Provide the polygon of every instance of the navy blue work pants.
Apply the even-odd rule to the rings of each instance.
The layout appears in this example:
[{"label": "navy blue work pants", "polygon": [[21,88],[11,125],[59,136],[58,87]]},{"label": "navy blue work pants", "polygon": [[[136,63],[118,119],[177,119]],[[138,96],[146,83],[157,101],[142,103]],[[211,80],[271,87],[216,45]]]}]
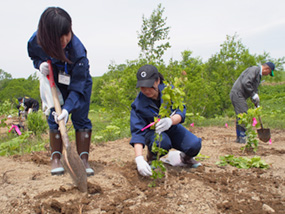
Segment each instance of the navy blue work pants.
[{"label": "navy blue work pants", "polygon": [[[85,103],[81,105],[79,105],[81,106],[77,109],[71,112],[71,119],[75,130],[84,129],[92,130],[92,125],[90,119],[88,119],[89,107],[89,103]],[[52,114],[52,113],[54,110],[54,108],[51,108],[51,110],[50,114],[48,118],[48,123],[50,130],[57,130],[58,128],[58,124],[54,121],[54,117]]]},{"label": "navy blue work pants", "polygon": [[[168,151],[173,148],[180,151],[185,153],[187,156],[191,157],[195,157],[200,152],[201,146],[201,138],[199,138],[193,134],[188,130],[180,124],[172,126],[169,130],[161,133],[162,137],[162,140],[160,144],[162,148]],[[155,131],[153,130],[149,130],[145,137],[146,141],[146,145],[147,145],[149,150],[151,151],[152,145],[155,140]],[[157,146],[159,146],[158,142],[157,141]]]}]

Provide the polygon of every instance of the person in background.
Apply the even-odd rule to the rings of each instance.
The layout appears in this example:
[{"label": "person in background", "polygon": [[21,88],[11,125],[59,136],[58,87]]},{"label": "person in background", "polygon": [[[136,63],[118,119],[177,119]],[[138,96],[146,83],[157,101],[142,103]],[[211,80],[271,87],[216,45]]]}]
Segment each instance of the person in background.
[{"label": "person in background", "polygon": [[[252,66],[243,71],[239,77],[235,82],[231,90],[230,94],[230,98],[235,110],[236,115],[243,113],[248,111],[248,106],[246,101],[249,97],[257,108],[259,106],[260,100],[258,93],[258,87],[261,82],[261,77],[269,75],[273,77],[274,75],[275,64],[271,62],[267,62],[259,66]],[[236,133],[237,137],[236,142],[239,143],[246,143],[246,136],[245,132],[246,130],[243,126],[238,124],[238,117],[236,123]]]},{"label": "person in background", "polygon": [[[182,111],[178,109],[171,109],[172,114],[169,117],[163,118],[157,123],[154,130],[148,128],[143,131],[140,130],[154,121],[154,117],[159,117],[159,109],[162,103],[162,99],[161,99],[165,86],[163,83],[164,78],[158,71],[156,67],[152,65],[144,65],[137,71],[137,83],[136,87],[140,87],[140,91],[133,103],[131,105],[130,125],[132,137],[129,143],[134,147],[135,153],[135,159],[138,172],[143,176],[151,176],[152,174],[151,168],[149,164],[151,161],[156,159],[156,154],[151,152],[152,146],[155,141],[155,133],[158,133],[162,135],[161,148],[162,148],[168,151],[172,148],[181,151],[180,156],[181,162],[195,168],[202,165],[193,158],[198,155],[201,148],[201,138],[199,138],[193,134],[181,125],[185,120],[186,108]],[[144,159],[143,152],[145,145],[147,146],[147,160]]]},{"label": "person in background", "polygon": [[64,9],[57,7],[48,7],[42,14],[40,18],[37,30],[28,41],[28,53],[33,62],[34,67],[40,71],[44,76],[49,75],[49,69],[47,61],[51,60],[54,76],[55,83],[62,95],[64,102],[62,106],[62,114],[56,115],[53,107],[47,119],[50,131],[51,163],[51,175],[59,175],[64,173],[64,169],[61,164],[60,160],[62,152],[62,141],[58,125],[58,120],[63,120],[67,123],[70,113],[73,125],[75,129],[77,150],[86,168],[87,176],[94,175],[94,171],[90,166],[88,162],[91,138],[92,126],[91,122],[88,116],[92,86],[92,79],[89,70],[89,61],[87,57],[87,53],[85,47],[72,31],[72,21],[70,16]]},{"label": "person in background", "polygon": [[24,108],[24,110],[23,111],[26,118],[27,114],[28,114],[32,112],[37,112],[39,109],[39,102],[36,100],[32,98],[26,96],[24,97],[19,97],[18,99],[19,105],[18,103],[17,108],[19,111],[19,117],[21,113],[20,107],[23,106]]}]

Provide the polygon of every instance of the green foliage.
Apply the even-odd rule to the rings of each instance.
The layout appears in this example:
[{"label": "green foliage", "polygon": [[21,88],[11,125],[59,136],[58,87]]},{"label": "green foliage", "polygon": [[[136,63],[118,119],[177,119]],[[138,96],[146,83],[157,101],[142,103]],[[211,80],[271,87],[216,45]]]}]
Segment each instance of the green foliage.
[{"label": "green foliage", "polygon": [[162,136],[158,134],[156,134],[155,138],[155,142],[159,142],[159,146],[158,147],[156,143],[153,143],[152,148],[152,152],[156,154],[157,155],[157,159],[152,161],[151,165],[152,171],[152,176],[151,174],[152,181],[150,185],[149,183],[149,187],[155,187],[156,185],[156,180],[159,179],[164,178],[166,169],[163,163],[160,159],[161,156],[164,155],[168,153],[168,151],[163,149],[160,147],[160,143],[162,139]]},{"label": "green foliage", "polygon": [[282,84],[269,84],[263,85],[261,86],[259,91],[262,109],[261,115],[263,123],[268,125],[268,127],[273,128],[280,128],[284,129],[285,127],[285,113],[284,115],[285,109],[285,84],[280,83]]},{"label": "green foliage", "polygon": [[0,121],[0,127],[7,127],[7,124],[4,122],[7,121],[7,118],[2,118]]},{"label": "green foliage", "polygon": [[199,115],[201,114],[197,113],[195,114],[191,112],[190,113],[186,113],[185,124],[187,125],[191,123],[197,124],[200,125],[207,119],[204,117]]},{"label": "green foliage", "polygon": [[[170,109],[180,109],[182,112],[184,109],[184,103],[183,98],[185,95],[184,91],[182,89],[181,85],[183,85],[183,82],[188,80],[187,79],[182,77],[180,78],[175,78],[173,84],[173,86],[168,83],[169,82],[164,82],[165,86],[162,93],[163,93],[162,98],[163,101],[161,105],[159,110],[159,114],[160,118],[170,117],[168,116],[172,113]],[[167,154],[168,151],[163,149],[160,144],[162,137],[160,133],[155,133],[155,138],[154,142],[152,146],[152,152],[157,155],[156,156],[157,159],[152,161],[151,165],[152,169],[152,174],[151,178],[153,179],[151,184],[148,186],[152,187],[156,185],[156,179],[164,177],[164,172],[165,174],[166,169],[163,163],[160,159],[161,156]],[[155,118],[155,123],[158,119],[159,118]],[[157,147],[157,143],[159,144]]]},{"label": "green foliage", "polygon": [[[234,117],[235,115],[229,96],[230,91],[235,81],[242,72],[248,67],[254,65],[261,64],[269,60],[273,61],[276,65],[275,77],[263,77],[263,80],[277,81],[278,82],[285,78],[285,73],[283,69],[284,59],[272,59],[267,52],[257,56],[250,54],[248,49],[242,43],[236,34],[233,36],[228,36],[225,42],[221,44],[221,48],[219,52],[213,55],[207,62],[203,63],[199,57],[195,58],[190,50],[186,50],[182,52],[182,59],[179,61],[170,60],[168,65],[161,63],[153,63],[147,60],[131,61],[126,64],[120,65],[110,65],[109,70],[100,80],[96,80],[96,88],[93,88],[92,100],[108,110],[111,109],[110,113],[115,118],[128,116],[130,107],[138,92],[135,88],[136,82],[136,73],[139,67],[145,64],[150,63],[154,64],[167,81],[171,83],[181,76],[181,71],[184,71],[188,80],[183,83],[183,90],[185,94],[185,104],[187,107],[187,112],[201,116],[194,121],[207,125],[209,119],[213,119],[221,117]],[[271,102],[276,99],[283,103],[281,95],[269,93],[268,98]],[[275,127],[285,127],[281,120],[277,120],[274,124],[269,123]],[[261,103],[267,98],[262,96],[262,86],[260,92]],[[276,110],[269,112],[271,116],[276,115]],[[283,112],[280,105],[276,105],[277,110]],[[187,117],[186,123],[190,122]],[[267,117],[264,122],[267,122]]]},{"label": "green foliage", "polygon": [[195,158],[195,160],[199,161],[203,161],[203,160],[211,158],[209,157],[211,156],[204,155],[203,156],[200,152]]},{"label": "green foliage", "polygon": [[11,80],[12,79],[12,75],[6,72],[1,69],[0,70],[0,81],[5,80]]},{"label": "green foliage", "polygon": [[0,70],[0,92],[3,87],[4,89],[5,84],[12,79],[12,75],[6,72],[1,69]]},{"label": "green foliage", "polygon": [[28,131],[26,132],[22,132],[22,135],[15,137],[14,137],[9,140],[5,142],[0,143],[0,156],[7,156],[16,154],[20,154],[29,153],[33,151],[40,151],[44,149],[44,142],[33,142],[33,140],[31,137],[32,132]]},{"label": "green foliage", "polygon": [[121,66],[115,66],[110,65],[108,73],[104,74],[102,77],[99,88],[92,88],[96,91],[93,91],[92,99],[104,106],[106,111],[114,117],[119,118],[125,117],[126,115],[128,116],[131,109],[131,104],[136,96],[138,92],[135,90],[136,86],[136,73],[140,66],[141,68],[141,61],[133,61],[124,66],[120,65]]},{"label": "green foliage", "polygon": [[203,115],[211,117],[215,114],[221,115],[227,109],[232,105],[229,96],[230,91],[235,81],[242,72],[249,66],[256,65],[256,61],[254,56],[250,55],[248,49],[243,45],[241,41],[236,34],[233,36],[227,36],[227,40],[219,46],[221,46],[220,52],[212,56],[205,65],[204,83],[208,88],[208,98]]},{"label": "green foliage", "polygon": [[163,91],[162,99],[163,101],[162,105],[160,108],[160,109],[159,113],[162,118],[165,117],[169,116],[171,112],[170,108],[175,109],[180,109],[182,112],[184,109],[184,101],[185,93],[182,88],[181,85],[183,85],[183,81],[184,82],[182,78],[174,77],[173,87],[167,82],[164,83],[166,86]]},{"label": "green foliage", "polygon": [[245,169],[254,168],[258,168],[265,169],[269,168],[269,165],[262,160],[261,159],[260,157],[256,156],[250,159],[251,158],[243,157],[235,157],[232,155],[226,155],[220,157],[221,162],[217,162],[218,165],[223,166],[230,165],[239,168]]},{"label": "green foliage", "polygon": [[[15,103],[15,99],[19,97],[28,96],[33,98],[39,101],[40,99],[39,85],[39,81],[36,76],[36,73],[32,74],[34,75],[30,75],[27,79],[22,78],[14,79],[6,79],[0,80],[0,98],[0,102],[7,100],[14,103],[14,104],[17,104],[17,102]],[[3,84],[1,84],[2,81]]]},{"label": "green foliage", "polygon": [[153,11],[150,18],[148,19],[143,16],[143,23],[141,27],[141,32],[137,35],[139,40],[138,44],[141,48],[141,57],[146,59],[149,62],[163,62],[162,57],[164,53],[167,49],[171,47],[169,42],[163,43],[161,42],[164,40],[168,40],[170,39],[168,35],[170,28],[171,27],[166,27],[166,22],[167,18],[163,18],[163,13],[165,9],[166,8],[162,8],[161,4],[159,4],[157,9]]},{"label": "green foliage", "polygon": [[102,105],[100,97],[98,94],[98,93],[101,89],[101,87],[103,84],[103,78],[99,77],[92,77],[93,85],[92,84],[92,89],[93,93],[91,95],[91,104]]},{"label": "green foliage", "polygon": [[48,128],[48,124],[47,124],[45,116],[42,111],[37,111],[39,112],[33,112],[29,114],[28,114],[26,123],[29,131],[30,131],[35,135],[40,135],[47,132]]},{"label": "green foliage", "polygon": [[6,100],[1,103],[0,104],[0,115],[4,115],[6,116],[15,114],[17,111],[14,107],[13,109],[14,105],[13,102],[8,101],[10,100]]},{"label": "green foliage", "polygon": [[117,126],[113,125],[109,125],[103,130],[102,130],[99,132],[95,134],[94,138],[96,142],[100,142],[104,141],[104,142],[112,140],[118,139],[121,133],[120,130],[121,129]]},{"label": "green foliage", "polygon": [[89,117],[91,120],[93,124],[93,131],[94,135],[93,139],[96,143],[107,142],[105,141],[120,139],[126,137],[130,137],[130,130],[129,126],[130,120],[129,115],[126,117],[114,117],[107,112],[101,109],[99,109],[96,111],[91,110],[89,113]]},{"label": "green foliage", "polygon": [[258,144],[259,142],[257,138],[257,134],[255,129],[252,127],[253,119],[258,117],[259,116],[260,116],[261,107],[258,108],[252,109],[248,109],[248,112],[246,113],[242,113],[238,115],[239,120],[238,121],[239,124],[244,126],[246,130],[246,143],[245,147],[242,148],[245,149],[249,149],[247,150],[253,149],[254,152],[256,152],[258,148]]}]

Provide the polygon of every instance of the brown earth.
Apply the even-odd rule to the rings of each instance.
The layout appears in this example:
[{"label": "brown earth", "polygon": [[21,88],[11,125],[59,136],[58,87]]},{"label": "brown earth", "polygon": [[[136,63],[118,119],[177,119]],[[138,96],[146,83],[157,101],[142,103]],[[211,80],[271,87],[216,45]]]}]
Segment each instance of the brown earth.
[{"label": "brown earth", "polygon": [[209,157],[201,161],[202,167],[195,169],[184,167],[177,167],[167,166],[166,177],[158,181],[156,187],[147,187],[151,182],[150,178],[141,177],[137,172],[134,160],[134,150],[129,144],[129,139],[124,139],[108,142],[98,145],[91,145],[90,164],[95,171],[95,176],[88,178],[88,194],[81,193],[73,184],[71,178],[67,173],[61,176],[50,176],[49,151],[36,152],[25,156],[0,157],[1,164],[0,171],[0,213],[6,214],[47,213],[95,213],[137,213],[141,214],[160,213],[198,213],[204,214],[227,213],[233,214],[238,213],[251,213],[255,214],[270,213],[285,213],[285,183],[284,179],[285,171],[285,135],[283,130],[271,130],[272,136],[272,145],[260,142],[257,155],[270,164],[270,168],[266,170],[258,169],[238,169],[231,166],[220,167],[216,164],[220,156],[228,154],[239,156],[253,157],[254,153],[244,153],[239,149],[242,145],[234,143],[235,132],[233,127],[192,127],[191,131],[203,139],[201,154]]}]

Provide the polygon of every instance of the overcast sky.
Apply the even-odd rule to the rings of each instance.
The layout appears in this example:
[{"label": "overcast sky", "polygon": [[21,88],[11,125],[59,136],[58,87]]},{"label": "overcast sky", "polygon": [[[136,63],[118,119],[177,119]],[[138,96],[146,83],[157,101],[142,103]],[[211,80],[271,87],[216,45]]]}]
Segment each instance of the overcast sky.
[{"label": "overcast sky", "polygon": [[200,56],[204,62],[214,54],[219,52],[220,46],[226,39],[226,35],[232,36],[237,33],[242,42],[249,50],[251,54],[261,54],[265,51],[270,53],[272,58],[285,57],[285,0],[163,0],[83,0],[79,1],[75,0],[2,0],[0,4],[0,69],[11,74],[13,78],[26,78],[35,72],[32,63],[27,54],[27,42],[37,27],[40,16],[45,9],[50,6],[57,6],[66,10],[72,18],[74,32],[86,47],[90,64],[90,71],[92,76],[100,76],[107,72],[109,63],[121,64],[138,58],[140,51],[138,44],[137,32],[141,29],[143,14],[147,19],[160,2],[165,9],[164,17],[167,17],[167,25],[171,27],[169,36],[171,47],[164,56],[166,64],[171,57],[175,60],[181,60],[181,52],[185,50],[192,50],[194,58]]}]

